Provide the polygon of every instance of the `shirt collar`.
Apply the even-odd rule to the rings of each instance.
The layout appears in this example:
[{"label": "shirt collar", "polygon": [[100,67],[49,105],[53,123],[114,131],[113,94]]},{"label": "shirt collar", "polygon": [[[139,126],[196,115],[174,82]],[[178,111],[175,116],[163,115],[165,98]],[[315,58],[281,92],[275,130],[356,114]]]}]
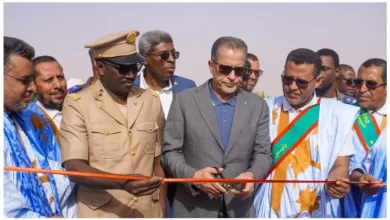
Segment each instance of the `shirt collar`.
[{"label": "shirt collar", "polygon": [[210,79],[210,82],[208,84],[209,89],[211,98],[213,105],[213,106],[217,106],[225,103],[235,107],[236,101],[236,96],[237,98],[236,94],[231,97],[228,101],[224,102],[217,97],[214,90],[213,89],[211,83],[212,82]]},{"label": "shirt collar", "polygon": [[45,112],[49,115],[51,119],[53,119],[59,114],[61,114],[61,112],[55,109],[49,109],[44,106],[41,102],[37,100],[36,103],[38,106],[45,110]]},{"label": "shirt collar", "polygon": [[387,104],[385,101],[385,104],[381,107],[383,108],[381,108],[377,111],[375,112],[382,115],[387,115]]},{"label": "shirt collar", "polygon": [[[150,88],[147,83],[144,76],[145,72],[145,70],[141,72],[140,77],[140,87],[146,89]],[[172,84],[171,80],[169,80],[169,84],[160,91],[160,92],[163,91],[167,91],[172,89]]]},{"label": "shirt collar", "polygon": [[317,97],[315,93],[315,91],[311,101],[309,103],[302,107],[296,110],[288,103],[285,97],[283,97],[283,110],[286,111],[290,111],[290,110],[294,112],[299,112],[304,110],[311,106],[315,105],[316,103],[317,105]]}]

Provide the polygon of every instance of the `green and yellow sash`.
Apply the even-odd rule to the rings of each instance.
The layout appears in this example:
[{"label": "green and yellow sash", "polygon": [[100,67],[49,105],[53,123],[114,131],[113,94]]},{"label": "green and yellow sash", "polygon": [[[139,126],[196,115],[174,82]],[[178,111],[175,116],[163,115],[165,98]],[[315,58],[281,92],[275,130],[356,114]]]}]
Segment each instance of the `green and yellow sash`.
[{"label": "green and yellow sash", "polygon": [[[368,152],[375,143],[380,135],[381,132],[375,119],[366,109],[361,108],[361,109],[358,116],[357,117],[353,127],[356,132],[358,137],[362,144],[366,152]],[[382,119],[386,121],[386,118]]]},{"label": "green and yellow sash", "polygon": [[307,135],[318,125],[319,113],[320,105],[316,104],[306,109],[299,114],[274,140],[271,145],[271,150],[274,157],[273,160],[273,167],[269,170],[268,175],[272,173],[275,168],[293,151],[304,141]]}]

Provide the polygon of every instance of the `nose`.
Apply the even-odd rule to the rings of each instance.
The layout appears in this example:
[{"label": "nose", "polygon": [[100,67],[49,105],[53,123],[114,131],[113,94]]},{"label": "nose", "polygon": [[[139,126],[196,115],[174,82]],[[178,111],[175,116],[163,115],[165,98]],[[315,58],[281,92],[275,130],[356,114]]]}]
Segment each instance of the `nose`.
[{"label": "nose", "polygon": [[296,90],[300,88],[297,86],[295,79],[289,86],[290,90]]},{"label": "nose", "polygon": [[234,81],[236,77],[235,72],[235,70],[232,70],[227,77],[230,79],[228,80]]},{"label": "nose", "polygon": [[53,87],[54,89],[58,89],[60,86],[60,85],[59,81],[57,77],[55,77],[53,81]]},{"label": "nose", "polygon": [[360,93],[363,93],[369,90],[367,88],[365,82],[363,82],[361,87],[359,89]]},{"label": "nose", "polygon": [[27,92],[32,92],[36,91],[36,86],[34,80],[31,80],[27,87]]},{"label": "nose", "polygon": [[170,52],[169,57],[167,61],[173,63],[177,60],[175,59],[173,53],[171,53]]}]

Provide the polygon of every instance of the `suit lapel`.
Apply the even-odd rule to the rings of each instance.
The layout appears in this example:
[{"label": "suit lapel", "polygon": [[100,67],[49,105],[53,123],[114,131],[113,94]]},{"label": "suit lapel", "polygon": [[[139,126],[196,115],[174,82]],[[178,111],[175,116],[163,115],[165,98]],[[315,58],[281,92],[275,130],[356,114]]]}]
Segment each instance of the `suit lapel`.
[{"label": "suit lapel", "polygon": [[140,92],[142,91],[137,88],[133,87],[132,91],[129,94],[127,100],[127,120],[128,118],[127,124],[128,130],[130,130],[138,116],[139,113],[143,105],[143,101],[140,97],[142,93]]},{"label": "suit lapel", "polygon": [[174,96],[177,92],[178,83],[175,79],[175,76],[173,76],[169,79],[171,80],[172,89],[172,93]]},{"label": "suit lapel", "polygon": [[196,88],[198,93],[195,93],[194,97],[196,102],[205,121],[210,130],[217,142],[220,148],[223,150],[222,142],[220,136],[217,124],[213,107],[208,86],[208,81],[200,87]]},{"label": "suit lapel", "polygon": [[101,81],[99,81],[95,83],[94,90],[95,97],[98,101],[102,101],[101,102],[100,108],[119,123],[125,126],[126,126],[126,120],[122,113],[120,111],[115,102],[110,95],[104,88],[100,82]]},{"label": "suit lapel", "polygon": [[237,98],[232,125],[229,141],[227,149],[225,151],[225,156],[227,155],[232,148],[244,125],[247,120],[246,119],[249,113],[249,108],[250,110],[251,103],[249,103],[247,99],[248,94],[244,93],[240,90],[239,91],[237,95]]}]

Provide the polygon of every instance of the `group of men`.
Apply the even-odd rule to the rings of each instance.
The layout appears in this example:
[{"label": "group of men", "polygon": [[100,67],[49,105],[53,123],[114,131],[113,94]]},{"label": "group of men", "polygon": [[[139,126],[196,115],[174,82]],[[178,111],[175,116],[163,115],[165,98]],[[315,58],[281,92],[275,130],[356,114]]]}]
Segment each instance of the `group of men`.
[{"label": "group of men", "polygon": [[[276,218],[305,217],[386,217],[386,130],[387,62],[381,59],[369,59],[360,66],[357,76],[351,66],[340,64],[337,53],[329,48],[315,51],[299,48],[288,54],[281,77],[283,96],[263,100],[252,92],[263,72],[257,57],[249,52],[245,41],[234,37],[220,37],[214,42],[208,62],[211,78],[197,88],[193,81],[174,74],[179,53],[174,46],[172,37],[164,31],[147,31],[139,37],[137,50],[135,43],[140,33],[136,30],[125,30],[118,33],[106,35],[85,45],[89,50],[94,75],[87,83],[69,91],[66,84],[63,68],[55,58],[48,56],[35,57],[34,48],[18,38],[4,37],[4,164],[9,166],[148,177],[144,180],[130,180],[4,171],[4,212],[7,217],[86,217],[91,218],[130,217],[195,217],[212,218],[243,217]],[[166,178],[193,178],[191,183],[167,183],[162,180]],[[223,183],[224,178],[244,179],[241,183]],[[267,179],[270,183],[256,184],[248,180]],[[197,182],[196,179],[217,179],[221,182]],[[32,94],[37,98],[37,102],[29,102]]]}]

